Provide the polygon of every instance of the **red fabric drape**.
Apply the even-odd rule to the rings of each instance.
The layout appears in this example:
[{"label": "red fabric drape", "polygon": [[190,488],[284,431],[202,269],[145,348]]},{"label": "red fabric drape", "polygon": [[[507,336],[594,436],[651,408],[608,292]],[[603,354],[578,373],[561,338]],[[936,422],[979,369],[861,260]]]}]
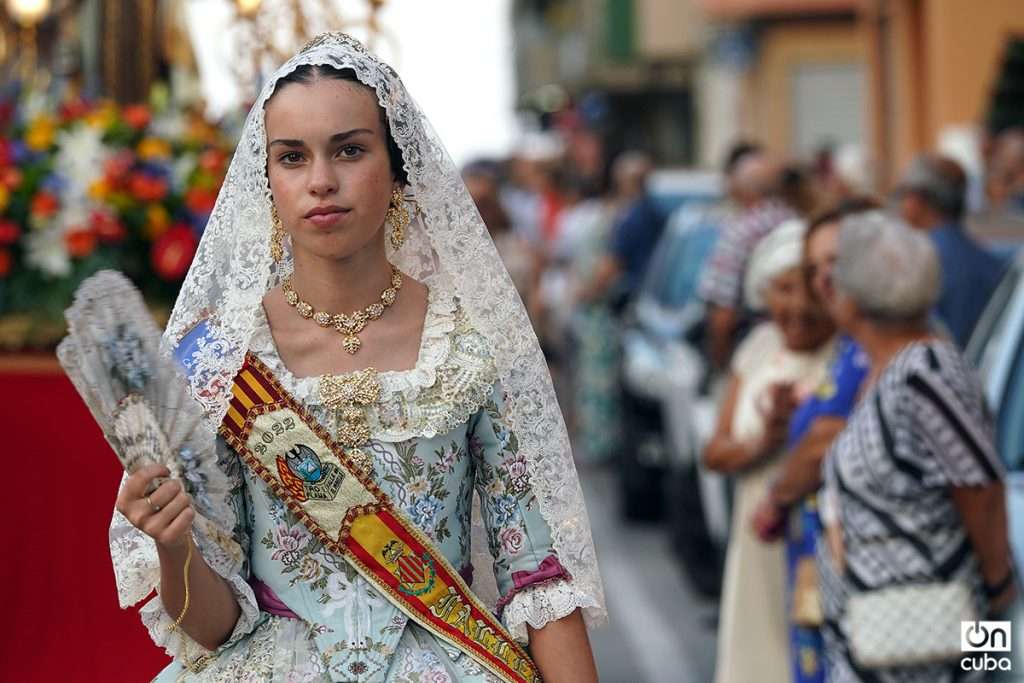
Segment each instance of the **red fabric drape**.
[{"label": "red fabric drape", "polygon": [[0,358],[0,396],[4,438],[0,443],[3,455],[5,539],[0,567],[4,598],[0,645],[0,681],[149,681],[169,660],[149,639],[135,608],[120,610],[106,536],[122,469],[69,380],[60,372],[53,358]]}]

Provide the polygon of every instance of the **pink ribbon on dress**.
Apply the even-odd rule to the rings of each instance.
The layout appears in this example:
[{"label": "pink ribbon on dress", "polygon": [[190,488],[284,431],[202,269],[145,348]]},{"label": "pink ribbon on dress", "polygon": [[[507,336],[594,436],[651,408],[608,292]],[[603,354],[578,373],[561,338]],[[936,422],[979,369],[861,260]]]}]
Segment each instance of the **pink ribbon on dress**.
[{"label": "pink ribbon on dress", "polygon": [[257,578],[253,576],[249,581],[250,586],[253,588],[258,606],[260,610],[280,617],[292,619],[300,619],[276,594],[269,586]]}]

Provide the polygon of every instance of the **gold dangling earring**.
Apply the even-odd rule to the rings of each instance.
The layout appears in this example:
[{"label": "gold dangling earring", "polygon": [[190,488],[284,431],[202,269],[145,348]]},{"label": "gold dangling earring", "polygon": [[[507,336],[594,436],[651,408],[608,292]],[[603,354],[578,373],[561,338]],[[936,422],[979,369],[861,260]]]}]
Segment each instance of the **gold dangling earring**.
[{"label": "gold dangling earring", "polygon": [[405,231],[411,220],[409,212],[405,205],[405,199],[403,193],[399,188],[395,188],[391,198],[391,202],[386,215],[386,220],[391,226],[390,240],[393,248],[397,251],[403,244],[405,237]]},{"label": "gold dangling earring", "polygon": [[282,223],[275,205],[272,204],[271,208],[272,230],[270,242],[270,251],[272,258],[275,262],[279,263],[283,260],[284,256],[283,239],[284,241],[284,231]]}]

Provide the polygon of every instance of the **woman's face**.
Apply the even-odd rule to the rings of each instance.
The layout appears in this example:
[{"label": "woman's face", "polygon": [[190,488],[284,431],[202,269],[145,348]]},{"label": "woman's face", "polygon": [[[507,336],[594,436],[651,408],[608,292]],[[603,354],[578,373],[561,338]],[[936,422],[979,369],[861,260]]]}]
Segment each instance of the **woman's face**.
[{"label": "woman's face", "polygon": [[826,342],[834,333],[834,327],[829,317],[815,297],[811,296],[802,267],[796,266],[778,275],[768,283],[765,293],[765,301],[768,312],[772,320],[781,330],[786,347],[795,351],[806,351],[816,349]]},{"label": "woman's face", "polygon": [[354,82],[323,78],[309,84],[289,83],[276,92],[266,105],[268,176],[274,203],[297,259],[308,256],[332,259],[346,259],[366,248],[384,250],[383,225],[392,192],[396,185],[392,175],[384,130],[377,102],[371,89]]},{"label": "woman's face", "polygon": [[840,227],[838,222],[823,224],[811,234],[806,246],[807,275],[813,293],[824,306],[827,312],[834,317],[836,312],[835,307],[836,294],[833,279],[833,275],[838,254],[838,246]]}]

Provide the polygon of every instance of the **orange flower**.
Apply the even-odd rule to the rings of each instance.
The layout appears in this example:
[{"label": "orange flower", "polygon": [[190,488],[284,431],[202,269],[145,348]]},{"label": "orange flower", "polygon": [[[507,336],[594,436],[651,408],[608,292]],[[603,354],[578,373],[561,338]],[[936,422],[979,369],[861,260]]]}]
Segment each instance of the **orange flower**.
[{"label": "orange flower", "polygon": [[88,189],[88,196],[93,199],[98,201],[102,201],[110,195],[111,191],[111,183],[105,178],[100,178],[91,183]]},{"label": "orange flower", "polygon": [[136,150],[140,158],[148,160],[155,159],[169,158],[172,154],[172,150],[169,144],[164,140],[154,137],[145,137],[138,145]]},{"label": "orange flower", "polygon": [[10,193],[7,186],[0,184],[0,212],[4,211],[9,204],[10,200]]},{"label": "orange flower", "polygon": [[23,179],[23,175],[20,169],[14,166],[10,166],[0,171],[0,183],[9,190],[16,190],[21,184]]},{"label": "orange flower", "polygon": [[154,241],[166,232],[170,225],[170,216],[167,210],[161,204],[150,204],[146,211],[146,222],[143,230],[145,235],[150,241]]},{"label": "orange flower", "polygon": [[151,119],[151,112],[147,106],[139,104],[126,106],[123,110],[122,115],[125,121],[128,125],[136,130],[141,130],[147,126]]},{"label": "orange flower", "polygon": [[0,249],[0,277],[6,277],[11,271],[13,259],[9,250],[5,249]]},{"label": "orange flower", "polygon": [[30,211],[35,218],[46,218],[54,215],[59,207],[59,201],[55,195],[45,191],[36,194],[32,199],[30,207]]},{"label": "orange flower", "polygon": [[25,142],[28,147],[35,151],[44,151],[49,149],[53,144],[56,133],[56,122],[51,116],[45,115],[40,115],[31,121],[28,126],[25,135]]},{"label": "orange flower", "polygon": [[70,256],[74,258],[83,258],[88,256],[95,250],[97,243],[97,236],[94,230],[88,229],[77,229],[67,233],[64,237],[66,247]]}]

